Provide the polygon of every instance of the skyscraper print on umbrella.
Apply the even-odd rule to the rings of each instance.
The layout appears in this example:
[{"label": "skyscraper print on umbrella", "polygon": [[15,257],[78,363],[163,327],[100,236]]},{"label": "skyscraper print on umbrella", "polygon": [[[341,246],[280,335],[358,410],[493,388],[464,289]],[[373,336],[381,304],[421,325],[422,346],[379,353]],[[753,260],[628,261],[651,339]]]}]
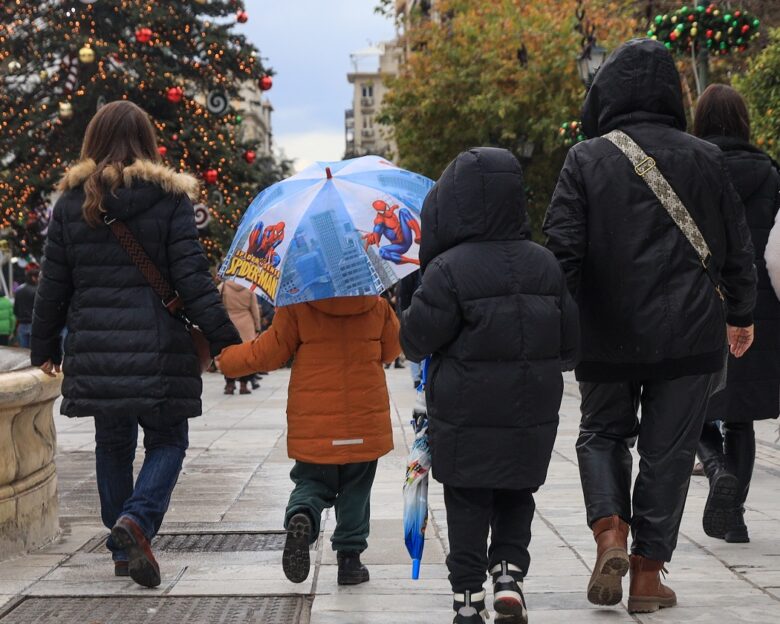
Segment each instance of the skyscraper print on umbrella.
[{"label": "skyscraper print on umbrella", "polygon": [[419,267],[420,218],[423,200],[434,183],[428,178],[399,168],[377,156],[368,157],[333,163],[316,163],[300,173],[263,191],[250,205],[220,272],[223,279],[233,280],[253,289],[277,306],[281,306],[333,297],[370,295],[379,294]]}]

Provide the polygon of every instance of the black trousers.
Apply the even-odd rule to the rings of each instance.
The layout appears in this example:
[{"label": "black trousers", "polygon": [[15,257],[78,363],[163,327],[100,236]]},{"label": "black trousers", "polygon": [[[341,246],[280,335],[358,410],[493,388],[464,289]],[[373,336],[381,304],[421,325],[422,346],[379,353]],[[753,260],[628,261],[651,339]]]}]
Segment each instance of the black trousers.
[{"label": "black trousers", "polygon": [[[444,485],[444,497],[447,514],[448,532],[450,552],[447,558],[450,582],[454,593],[481,591],[488,570],[502,561],[516,565],[526,574],[530,563],[528,548],[531,538],[531,524],[534,516],[535,506],[532,490],[505,490],[460,488]],[[492,532],[488,548],[488,531]]]},{"label": "black trousers", "polygon": [[[602,517],[618,515],[631,524],[633,539],[632,552],[658,561],[670,561],[676,545],[697,445],[702,429],[713,381],[712,375],[686,377],[673,380],[655,380],[643,382],[599,383],[581,383],[582,405],[582,418],[577,448],[579,466],[589,526]],[[632,498],[631,492],[632,462],[630,448],[637,439],[640,462]],[[638,411],[640,407],[642,416],[640,421]]]}]

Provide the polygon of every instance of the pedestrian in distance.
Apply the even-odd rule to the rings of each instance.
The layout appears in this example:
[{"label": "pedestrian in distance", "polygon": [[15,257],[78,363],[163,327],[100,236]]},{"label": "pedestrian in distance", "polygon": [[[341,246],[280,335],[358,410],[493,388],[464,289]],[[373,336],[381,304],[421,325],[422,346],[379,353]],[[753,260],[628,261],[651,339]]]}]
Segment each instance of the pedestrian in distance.
[{"label": "pedestrian in distance", "polygon": [[4,294],[0,296],[0,346],[8,346],[14,334],[16,326],[16,321],[13,309],[13,302]]},{"label": "pedestrian in distance", "polygon": [[14,299],[13,312],[16,319],[16,333],[19,347],[24,348],[30,348],[30,339],[32,327],[33,311],[40,273],[40,269],[38,265],[34,263],[29,263],[25,269],[25,283],[15,292]]},{"label": "pedestrian in distance", "polygon": [[[755,343],[741,359],[729,357],[726,388],[711,398],[707,419],[698,447],[698,453],[709,481],[710,490],[703,516],[703,527],[707,535],[733,543],[749,542],[748,530],[744,520],[744,507],[749,491],[756,451],[753,421],[777,418],[780,413],[780,302],[772,287],[764,259],[768,237],[780,205],[780,176],[777,163],[750,142],[750,118],[744,99],[737,91],[727,85],[715,84],[707,88],[697,105],[694,127],[694,135],[718,146],[724,153],[729,174],[743,203],[754,246],[758,280],[758,292],[755,312]],[[715,421],[722,421],[723,433]]]},{"label": "pedestrian in distance", "polygon": [[[696,449],[711,394],[725,363],[727,339],[734,357],[742,357],[752,343],[756,280],[753,250],[742,204],[731,182],[724,156],[716,146],[685,133],[686,119],[679,74],[670,52],[660,42],[637,38],[619,47],[598,71],[584,104],[583,127],[590,139],[570,149],[544,222],[549,246],[564,267],[570,290],[579,304],[582,333],[582,360],[576,370],[582,394],[582,418],[577,450],[588,521],[597,544],[596,561],[587,591],[588,600],[597,605],[615,605],[622,601],[622,577],[631,570],[628,611],[649,612],[676,605],[676,594],[661,582],[661,573],[675,549]],[[641,463],[631,496],[632,457],[629,449],[637,438]],[[629,527],[633,535],[630,559],[626,549]]]},{"label": "pedestrian in distance", "polygon": [[288,421],[287,447],[289,457],[296,460],[290,476],[295,485],[288,503],[284,521],[287,537],[283,553],[283,570],[288,579],[296,583],[305,582],[310,570],[309,548],[320,534],[322,511],[335,506],[337,522],[331,541],[338,558],[338,585],[356,585],[369,581],[369,573],[359,557],[366,549],[370,526],[370,497],[379,458],[393,449],[389,399],[383,364],[393,362],[400,353],[398,318],[385,299],[373,295],[326,299],[277,308],[271,327],[250,342],[227,348],[218,359],[218,365],[227,377],[241,377],[260,371],[272,371],[283,367],[293,358],[288,395],[287,417]]},{"label": "pedestrian in distance", "polygon": [[[150,545],[163,520],[188,447],[188,419],[201,414],[201,361],[186,325],[171,311],[180,302],[189,319],[200,327],[210,343],[212,355],[241,340],[229,320],[210,275],[208,261],[199,242],[191,198],[199,191],[196,179],[161,165],[152,122],[143,110],[126,100],[103,105],[86,128],[80,159],[64,175],[47,234],[41,282],[37,291],[32,328],[31,361],[48,375],[58,374],[63,358],[60,333],[66,327],[62,413],[71,417],[94,417],[97,482],[103,522],[111,531],[107,544],[115,563],[115,575],[129,576],[139,585],[154,587],[161,583],[160,570]],[[142,271],[141,264],[124,249],[131,239],[178,294],[177,300],[163,302]],[[140,424],[144,431],[145,459],[134,483],[133,466]]]},{"label": "pedestrian in distance", "polygon": [[[261,331],[261,323],[260,310],[256,295],[249,289],[232,281],[220,283],[219,289],[221,293],[222,299],[231,321],[239,331],[242,341],[249,342]],[[250,386],[254,379],[254,374],[240,377],[240,394],[245,395],[251,393]],[[236,379],[225,377],[226,386],[223,392],[227,395],[234,395]]]},{"label": "pedestrian in distance", "polygon": [[462,153],[449,165],[427,197],[422,212],[422,241],[420,251],[422,283],[402,317],[401,345],[409,358],[417,362],[431,354],[426,391],[433,476],[443,484],[450,550],[447,561],[454,598],[455,624],[482,624],[488,617],[484,584],[487,572],[492,576],[496,620],[508,624],[526,624],[528,615],[522,585],[530,566],[529,546],[535,506],[533,494],[545,481],[557,431],[563,388],[562,370],[570,370],[576,362],[579,337],[577,309],[567,289],[564,274],[552,253],[531,241],[521,166],[509,151],[492,148],[478,148]]}]

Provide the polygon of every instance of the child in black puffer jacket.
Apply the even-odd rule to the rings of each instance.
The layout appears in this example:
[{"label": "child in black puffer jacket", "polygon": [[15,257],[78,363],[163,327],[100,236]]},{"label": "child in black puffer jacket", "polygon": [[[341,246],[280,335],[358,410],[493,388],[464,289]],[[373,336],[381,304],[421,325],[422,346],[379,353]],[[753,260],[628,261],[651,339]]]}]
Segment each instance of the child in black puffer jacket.
[{"label": "child in black puffer jacket", "polygon": [[[445,171],[426,200],[422,214],[422,282],[402,320],[402,344],[407,357],[417,361],[432,353],[427,396],[434,475],[444,486],[450,547],[447,563],[454,595],[455,624],[481,624],[486,616],[484,582],[488,570],[493,576],[495,609],[507,624],[528,621],[521,583],[528,571],[530,532],[535,507],[533,493],[544,483],[555,439],[563,387],[561,371],[572,369],[576,362],[579,338],[578,312],[556,258],[550,252],[530,240],[521,168],[515,157],[505,149],[481,148],[462,153]],[[488,551],[485,543],[492,528],[492,540]]]}]

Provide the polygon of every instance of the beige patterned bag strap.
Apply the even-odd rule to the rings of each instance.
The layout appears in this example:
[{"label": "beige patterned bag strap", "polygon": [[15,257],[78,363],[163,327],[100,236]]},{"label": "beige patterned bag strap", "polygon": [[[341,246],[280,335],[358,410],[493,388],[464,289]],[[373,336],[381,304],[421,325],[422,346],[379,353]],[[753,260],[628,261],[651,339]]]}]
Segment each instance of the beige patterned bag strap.
[{"label": "beige patterned bag strap", "polygon": [[677,194],[657,167],[654,159],[648,155],[644,151],[631,137],[618,129],[602,137],[613,143],[631,162],[637,174],[642,177],[672,219],[695,250],[703,266],[707,269],[711,253],[709,247],[700,230]]}]

